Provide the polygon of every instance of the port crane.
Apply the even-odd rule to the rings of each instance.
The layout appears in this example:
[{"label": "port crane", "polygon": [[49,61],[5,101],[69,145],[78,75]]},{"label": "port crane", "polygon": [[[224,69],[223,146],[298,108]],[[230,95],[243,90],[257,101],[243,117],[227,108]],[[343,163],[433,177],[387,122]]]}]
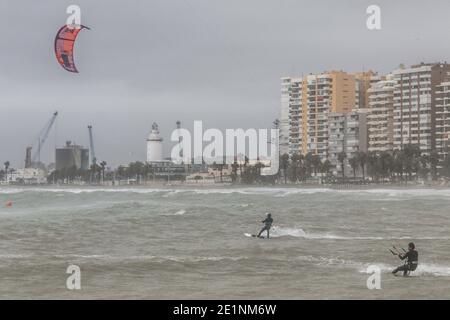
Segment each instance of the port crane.
[{"label": "port crane", "polygon": [[90,152],[92,157],[92,161],[91,161],[93,166],[95,166],[97,162],[96,156],[95,155],[94,142],[93,138],[92,125],[88,125],[89,134],[90,146]]},{"label": "port crane", "polygon": [[27,149],[27,153],[26,166],[31,166],[32,163],[37,161],[40,162],[41,160],[41,151],[55,122],[58,115],[58,111],[55,111],[50,119],[41,131],[38,136],[36,140],[37,140],[37,149],[36,151],[30,159],[31,153],[31,148],[33,147],[28,147]]}]

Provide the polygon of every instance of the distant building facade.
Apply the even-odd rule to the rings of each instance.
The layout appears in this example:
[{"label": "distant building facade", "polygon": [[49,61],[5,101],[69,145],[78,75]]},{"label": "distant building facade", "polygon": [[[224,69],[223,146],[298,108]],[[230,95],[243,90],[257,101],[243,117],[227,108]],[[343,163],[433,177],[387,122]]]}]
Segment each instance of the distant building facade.
[{"label": "distant building facade", "polygon": [[368,147],[367,140],[367,111],[362,110],[345,113],[330,113],[329,118],[329,155],[328,159],[331,163],[332,167],[332,172],[335,174],[342,174],[341,163],[339,160],[339,153],[345,152],[344,169],[347,175],[352,169],[349,164],[349,159],[356,157],[359,152],[367,152]]},{"label": "distant building facade", "polygon": [[369,96],[369,102],[368,109],[371,111],[367,118],[368,126],[368,151],[373,152],[393,151],[394,127],[394,106],[393,101],[394,93],[394,89],[396,82],[390,74],[383,80],[381,80],[371,86],[372,87],[368,90]]},{"label": "distant building facade", "polygon": [[10,175],[10,179],[9,181],[10,183],[21,184],[43,184],[47,182],[47,176],[45,171],[39,168],[23,168],[21,169],[17,169],[13,171]]},{"label": "distant building facade", "polygon": [[290,134],[290,117],[289,119],[290,111],[291,87],[291,82],[292,82],[291,78],[285,77],[287,78],[282,78],[281,91],[281,105],[279,135],[279,152],[282,156],[282,154],[288,154],[290,148],[289,144]]},{"label": "distant building facade", "polygon": [[282,78],[282,119],[288,116],[281,133],[287,132],[288,137],[280,143],[280,147],[289,152],[289,154],[300,153],[304,154],[311,153],[319,156],[323,160],[328,158],[328,114],[331,112],[351,112],[355,106],[356,86],[354,75],[341,71],[331,71],[319,74],[311,74],[301,78]]},{"label": "distant building facade", "polygon": [[285,78],[285,80],[289,79],[289,88],[287,92],[287,96],[283,100],[287,100],[288,120],[287,134],[288,138],[284,143],[289,147],[285,151],[280,153],[283,154],[287,153],[292,154],[299,152],[302,148],[302,137],[303,133],[301,129],[303,120],[302,116],[303,112],[302,110],[303,88],[303,80],[300,78]]},{"label": "distant building facade", "polygon": [[439,155],[439,159],[441,162],[446,159],[449,155],[449,146],[450,124],[450,81],[439,84],[436,94],[436,108],[435,106],[436,114],[436,150]]},{"label": "distant building facade", "polygon": [[[336,166],[336,156],[344,148],[349,159],[356,150],[380,153],[401,150],[407,145],[417,145],[423,155],[429,155],[433,152],[437,152],[441,162],[449,155],[450,115],[450,63],[423,63],[406,68],[402,66],[385,76],[370,71],[355,73],[347,73],[343,71],[332,71],[295,78],[287,77],[281,79],[281,133],[280,148],[291,155],[297,153],[318,155],[322,161],[329,160]],[[355,139],[363,140],[357,143]]]},{"label": "distant building facade", "polygon": [[439,63],[423,64],[424,63],[407,68],[401,68],[394,71],[393,75],[396,82],[394,90],[394,149],[401,150],[404,146],[409,144],[418,146],[423,154],[428,155],[436,148],[436,101],[439,85],[449,79],[450,73],[450,65],[446,63]]},{"label": "distant building facade", "polygon": [[371,86],[381,80],[383,76],[380,76],[373,71],[367,71],[363,72],[359,72],[353,74],[355,78],[355,105],[353,109],[356,110],[361,109],[365,109],[369,108],[369,90]]}]

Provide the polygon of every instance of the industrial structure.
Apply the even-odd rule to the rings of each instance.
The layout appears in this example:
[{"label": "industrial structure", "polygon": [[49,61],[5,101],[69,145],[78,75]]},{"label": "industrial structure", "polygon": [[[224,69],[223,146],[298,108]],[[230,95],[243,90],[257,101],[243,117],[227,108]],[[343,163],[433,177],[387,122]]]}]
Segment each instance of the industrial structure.
[{"label": "industrial structure", "polygon": [[[55,111],[44,127],[41,130],[31,145],[26,147],[25,155],[24,168],[19,168],[11,171],[8,181],[9,183],[30,184],[42,184],[47,182],[47,171],[45,165],[41,161],[41,152],[46,142],[50,132],[55,123],[58,113],[59,112]],[[33,147],[36,147],[36,151],[32,154]]]},{"label": "industrial structure", "polygon": [[84,170],[89,170],[89,149],[79,145],[74,144],[73,145],[71,141],[67,141],[65,147],[56,148],[55,157],[55,169],[58,170],[73,168]]}]

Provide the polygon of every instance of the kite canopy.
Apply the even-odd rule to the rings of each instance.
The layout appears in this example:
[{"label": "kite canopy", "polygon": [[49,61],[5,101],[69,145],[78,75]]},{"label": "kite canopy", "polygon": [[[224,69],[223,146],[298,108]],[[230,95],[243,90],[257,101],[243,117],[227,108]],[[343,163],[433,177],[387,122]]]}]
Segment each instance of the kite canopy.
[{"label": "kite canopy", "polygon": [[75,26],[66,25],[60,28],[55,38],[54,47],[56,57],[60,65],[66,70],[70,72],[78,73],[74,60],[74,44],[78,34],[82,29],[86,29],[91,30],[87,27],[82,25],[74,27]]}]

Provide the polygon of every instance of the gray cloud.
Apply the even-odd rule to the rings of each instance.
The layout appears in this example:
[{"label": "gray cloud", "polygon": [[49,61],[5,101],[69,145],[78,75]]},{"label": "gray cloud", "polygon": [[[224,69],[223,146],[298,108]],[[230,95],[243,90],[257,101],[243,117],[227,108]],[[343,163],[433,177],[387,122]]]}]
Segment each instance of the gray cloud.
[{"label": "gray cloud", "polygon": [[[402,63],[409,64],[427,60],[444,60],[450,57],[450,49],[446,37],[450,27],[446,15],[450,8],[448,1],[376,1],[354,0],[343,1],[245,0],[184,0],[122,1],[0,0],[0,161],[10,160],[16,168],[22,165],[26,145],[30,143],[56,108],[60,111],[57,131],[58,145],[69,139],[88,145],[87,123],[94,125],[98,156],[112,164],[145,159],[145,139],[153,120],[158,122],[167,141],[176,120],[181,120],[189,129],[194,119],[203,120],[207,127],[229,128],[240,127],[268,127],[279,112],[279,78],[284,75],[318,72],[328,69],[343,69],[351,71],[373,69],[385,72]],[[78,4],[82,10],[82,23],[93,29],[81,33],[77,41],[75,58],[81,74],[70,74],[57,65],[53,52],[53,40],[56,32],[66,19],[65,9],[70,4]],[[382,7],[382,31],[368,31],[365,26],[365,9],[374,2]],[[44,158],[50,159],[55,140],[52,134]]]}]

